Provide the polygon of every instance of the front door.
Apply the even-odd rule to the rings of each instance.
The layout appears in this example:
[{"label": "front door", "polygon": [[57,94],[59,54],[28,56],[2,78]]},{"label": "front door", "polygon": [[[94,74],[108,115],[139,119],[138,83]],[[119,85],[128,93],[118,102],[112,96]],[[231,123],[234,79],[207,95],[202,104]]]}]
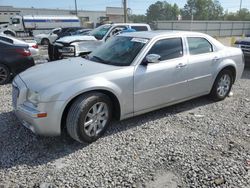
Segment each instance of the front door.
[{"label": "front door", "polygon": [[161,56],[160,63],[150,63],[146,65],[139,65],[136,69],[134,75],[134,112],[139,113],[145,111],[149,111],[150,109],[162,107],[169,103],[185,98],[187,89],[187,61],[184,56],[183,43],[182,38],[169,38],[156,41],[152,47],[147,54],[157,54]]}]

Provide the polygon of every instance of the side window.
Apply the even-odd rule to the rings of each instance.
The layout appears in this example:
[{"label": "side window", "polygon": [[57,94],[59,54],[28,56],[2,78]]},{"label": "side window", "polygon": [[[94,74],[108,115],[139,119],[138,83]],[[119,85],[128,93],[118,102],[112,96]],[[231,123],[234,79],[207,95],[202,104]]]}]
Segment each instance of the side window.
[{"label": "side window", "polygon": [[5,42],[13,44],[13,40],[11,39],[0,36],[0,40],[5,41]]},{"label": "side window", "polygon": [[20,19],[18,18],[13,18],[12,20],[12,24],[20,24]]},{"label": "side window", "polygon": [[58,30],[54,30],[53,33],[54,34],[58,34],[61,30],[59,28]]},{"label": "side window", "polygon": [[187,39],[189,48],[189,52],[192,56],[193,55],[208,53],[213,52],[213,48],[211,44],[204,38],[196,37],[189,37]]},{"label": "side window", "polygon": [[118,34],[123,30],[127,28],[126,26],[118,26],[114,28],[113,28],[110,33],[110,36],[117,35]]},{"label": "side window", "polygon": [[148,28],[145,26],[131,26],[131,28],[137,31],[148,31]]},{"label": "side window", "polygon": [[183,48],[182,39],[180,38],[168,38],[170,39],[165,39],[157,41],[154,45],[150,50],[148,53],[149,54],[157,54],[161,56],[161,61],[177,58],[182,57],[183,55]]}]

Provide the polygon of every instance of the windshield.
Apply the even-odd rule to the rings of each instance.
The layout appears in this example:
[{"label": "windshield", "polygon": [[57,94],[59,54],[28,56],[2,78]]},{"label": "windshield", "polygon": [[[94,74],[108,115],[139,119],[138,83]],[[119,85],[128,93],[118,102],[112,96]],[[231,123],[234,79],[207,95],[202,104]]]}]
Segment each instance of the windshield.
[{"label": "windshield", "polygon": [[102,40],[103,38],[107,33],[111,27],[111,25],[103,25],[101,26],[100,26],[90,32],[89,35],[93,36],[98,40]]},{"label": "windshield", "polygon": [[13,18],[12,20],[12,24],[19,24],[20,23],[20,19],[18,18]]},{"label": "windshield", "polygon": [[130,66],[134,59],[145,45],[148,41],[148,39],[138,38],[119,36],[115,36],[117,37],[113,37],[108,41],[92,52],[87,58],[92,61],[118,66]]}]

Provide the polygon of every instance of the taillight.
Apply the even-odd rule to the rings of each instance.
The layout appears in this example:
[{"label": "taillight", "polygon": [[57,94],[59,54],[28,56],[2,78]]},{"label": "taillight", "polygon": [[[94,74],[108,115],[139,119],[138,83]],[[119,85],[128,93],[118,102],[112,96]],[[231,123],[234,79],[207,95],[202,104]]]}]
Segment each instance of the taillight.
[{"label": "taillight", "polygon": [[31,46],[33,47],[32,48],[38,49],[38,45],[36,44]]},{"label": "taillight", "polygon": [[27,49],[16,49],[16,52],[21,55],[27,57],[27,56],[31,56],[31,52]]}]

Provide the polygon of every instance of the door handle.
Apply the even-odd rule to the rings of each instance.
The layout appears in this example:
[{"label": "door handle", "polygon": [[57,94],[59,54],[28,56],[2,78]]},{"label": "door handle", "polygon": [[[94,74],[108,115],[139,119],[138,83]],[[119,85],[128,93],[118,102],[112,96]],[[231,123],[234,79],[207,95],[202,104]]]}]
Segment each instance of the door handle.
[{"label": "door handle", "polygon": [[177,65],[176,68],[182,68],[187,66],[187,64],[185,64],[181,63]]},{"label": "door handle", "polygon": [[216,62],[220,60],[220,58],[216,56],[216,57],[213,58],[213,61]]}]

